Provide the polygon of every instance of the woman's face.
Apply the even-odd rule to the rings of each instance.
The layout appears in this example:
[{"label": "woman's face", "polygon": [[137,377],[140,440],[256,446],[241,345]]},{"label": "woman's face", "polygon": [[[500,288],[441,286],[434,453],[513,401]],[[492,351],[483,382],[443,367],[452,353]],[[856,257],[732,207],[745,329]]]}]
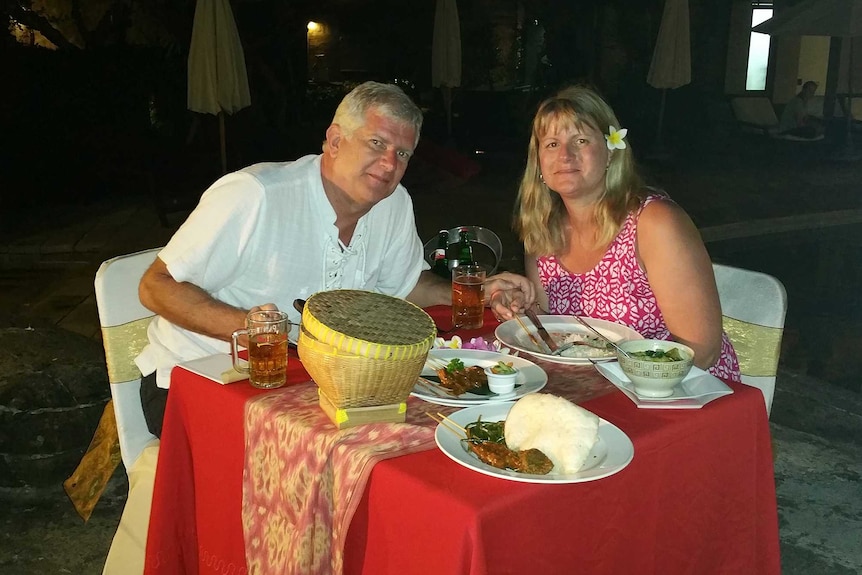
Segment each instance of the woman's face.
[{"label": "woman's face", "polygon": [[606,170],[610,158],[604,135],[584,122],[577,126],[571,123],[554,122],[539,140],[538,152],[540,168],[545,184],[564,199],[571,198],[597,199],[604,191]]}]

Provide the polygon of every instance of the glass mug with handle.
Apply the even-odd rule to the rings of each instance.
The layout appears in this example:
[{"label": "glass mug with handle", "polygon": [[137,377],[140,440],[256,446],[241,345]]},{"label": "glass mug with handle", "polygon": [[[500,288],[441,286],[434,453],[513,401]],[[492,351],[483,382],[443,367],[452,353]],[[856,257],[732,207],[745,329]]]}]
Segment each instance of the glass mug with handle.
[{"label": "glass mug with handle", "polygon": [[[271,389],[283,386],[286,382],[288,336],[290,325],[287,314],[277,310],[262,310],[249,313],[246,318],[246,328],[234,331],[232,335],[231,352],[234,370],[249,375],[249,381],[252,386],[263,389]],[[243,365],[238,356],[238,338],[246,334],[248,341],[248,361]]]}]

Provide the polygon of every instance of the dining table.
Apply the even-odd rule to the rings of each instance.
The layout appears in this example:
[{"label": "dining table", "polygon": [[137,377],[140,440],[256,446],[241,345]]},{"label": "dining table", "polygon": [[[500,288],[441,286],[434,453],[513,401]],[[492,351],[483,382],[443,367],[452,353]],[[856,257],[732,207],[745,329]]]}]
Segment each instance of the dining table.
[{"label": "dining table", "polygon": [[[375,423],[360,427],[373,434],[410,424],[426,435],[412,449],[372,458],[348,510],[341,515],[345,528],[329,530],[337,521],[315,523],[326,556],[338,554],[338,561],[309,564],[300,554],[285,553],[271,537],[250,526],[289,524],[292,505],[322,513],[320,500],[292,502],[287,473],[278,475],[288,457],[321,457],[312,442],[281,439],[281,449],[262,452],[254,443],[256,431],[249,429],[251,406],[263,400],[270,410],[259,423],[266,433],[281,429],[290,409],[302,410],[316,440],[328,441],[343,434],[311,399],[315,387],[293,349],[289,361],[287,386],[273,390],[256,389],[246,381],[223,385],[179,366],[173,369],[159,451],[146,548],[145,574],[229,574],[233,575],[282,573],[490,575],[521,574],[677,574],[780,574],[778,523],[770,430],[761,391],[740,383],[726,382],[733,392],[696,409],[641,409],[590,365],[566,365],[520,354],[548,372],[548,384],[541,392],[564,396],[619,428],[631,441],[635,452],[630,463],[617,472],[593,481],[528,483],[487,475],[450,460],[433,442],[434,420],[419,416],[430,408],[451,414],[458,407],[431,405],[412,395],[406,402],[407,423]],[[492,341],[497,321],[488,310],[482,330],[451,332],[451,310],[445,305],[425,309],[448,339],[455,332],[465,340],[481,335]],[[338,468],[300,479],[330,488]],[[285,403],[291,397],[305,398],[303,405]],[[261,491],[282,496],[260,500]],[[262,472],[273,484],[258,480]],[[336,485],[335,500],[344,492]]]}]

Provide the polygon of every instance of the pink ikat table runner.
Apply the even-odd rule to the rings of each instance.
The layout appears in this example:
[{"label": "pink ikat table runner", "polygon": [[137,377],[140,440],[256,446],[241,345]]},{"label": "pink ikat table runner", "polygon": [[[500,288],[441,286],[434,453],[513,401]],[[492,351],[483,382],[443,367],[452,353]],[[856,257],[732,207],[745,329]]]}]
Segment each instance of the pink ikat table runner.
[{"label": "pink ikat table runner", "polygon": [[[345,539],[352,517],[361,499],[374,464],[382,460],[434,448],[434,423],[426,414],[440,412],[449,414],[456,409],[409,398],[406,423],[369,424],[341,430],[335,428],[318,404],[318,388],[310,381],[251,398],[246,405],[246,444],[242,512],[248,573],[254,575],[273,573],[304,575],[342,575]],[[615,388],[592,368],[538,362],[548,374],[549,382],[543,392],[564,396],[577,403],[606,394]]]}]

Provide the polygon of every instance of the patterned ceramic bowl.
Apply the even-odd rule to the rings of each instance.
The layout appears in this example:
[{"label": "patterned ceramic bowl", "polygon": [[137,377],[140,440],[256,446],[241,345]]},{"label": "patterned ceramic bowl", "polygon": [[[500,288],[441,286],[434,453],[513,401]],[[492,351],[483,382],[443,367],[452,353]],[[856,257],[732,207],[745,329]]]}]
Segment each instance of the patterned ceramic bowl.
[{"label": "patterned ceramic bowl", "polygon": [[[674,389],[685,377],[690,371],[694,354],[693,349],[677,342],[651,339],[625,341],[619,344],[620,348],[629,353],[629,357],[617,351],[617,356],[620,367],[635,387],[635,391],[641,396],[657,398],[671,396]],[[676,360],[662,360],[658,357],[669,353],[675,348],[680,359]]]}]

